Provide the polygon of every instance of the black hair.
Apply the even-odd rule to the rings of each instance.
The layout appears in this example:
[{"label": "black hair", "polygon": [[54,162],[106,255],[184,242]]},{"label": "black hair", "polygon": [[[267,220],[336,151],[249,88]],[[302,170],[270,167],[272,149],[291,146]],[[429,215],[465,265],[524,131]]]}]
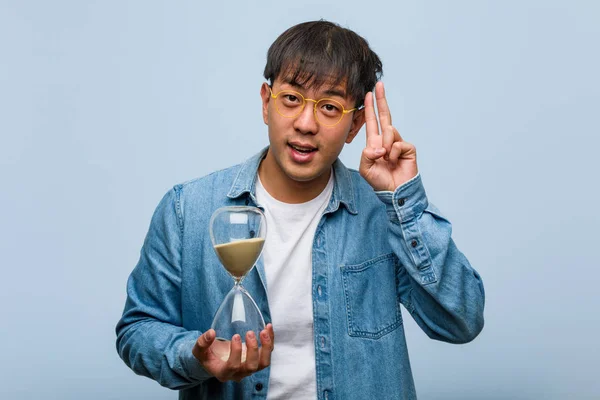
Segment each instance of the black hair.
[{"label": "black hair", "polygon": [[353,99],[356,107],[362,106],[367,92],[371,91],[382,75],[382,65],[381,61],[375,52],[371,50],[366,40],[354,32],[329,21],[321,20],[301,23],[290,28],[280,35],[270,47],[267,54],[267,60],[263,75],[272,85],[278,77],[284,77],[292,83],[309,88],[319,88],[326,84],[334,86],[345,83],[346,94]]}]

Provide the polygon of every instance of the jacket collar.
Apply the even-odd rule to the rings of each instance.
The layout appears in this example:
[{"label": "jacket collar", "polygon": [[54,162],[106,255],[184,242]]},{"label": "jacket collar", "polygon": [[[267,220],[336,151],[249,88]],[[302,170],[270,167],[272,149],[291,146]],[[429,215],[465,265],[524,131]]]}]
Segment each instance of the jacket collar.
[{"label": "jacket collar", "polygon": [[[333,163],[334,177],[334,188],[330,202],[326,212],[335,212],[342,203],[351,214],[357,214],[355,203],[354,186],[352,180],[351,171],[347,169],[343,163],[338,159]],[[256,204],[255,191],[256,179],[259,166],[268,151],[268,146],[257,154],[240,165],[237,174],[227,195],[231,199],[238,198],[244,194],[248,194]]]}]

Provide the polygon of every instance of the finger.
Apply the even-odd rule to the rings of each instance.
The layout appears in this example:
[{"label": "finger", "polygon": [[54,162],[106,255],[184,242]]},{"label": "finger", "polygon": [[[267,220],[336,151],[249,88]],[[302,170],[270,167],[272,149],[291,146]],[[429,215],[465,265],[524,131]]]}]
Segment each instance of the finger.
[{"label": "finger", "polygon": [[246,355],[245,368],[248,373],[252,373],[258,370],[258,365],[259,361],[258,350],[258,342],[255,334],[252,330],[246,333],[246,347],[247,345]]},{"label": "finger", "polygon": [[382,145],[386,150],[388,156],[390,155],[391,147],[393,143],[398,142],[402,142],[403,140],[396,128],[392,126],[387,126],[382,134],[383,138],[382,141]]},{"label": "finger", "polygon": [[237,334],[232,337],[231,345],[231,349],[228,361],[227,360],[228,368],[233,372],[237,372],[241,366],[242,360],[241,362],[242,354],[242,344],[240,335]]},{"label": "finger", "polygon": [[381,81],[376,84],[375,90],[375,94],[377,103],[377,107],[379,116],[379,121],[382,128],[386,126],[392,126],[392,119],[385,94],[384,84]]},{"label": "finger", "polygon": [[403,142],[395,142],[392,146],[389,156],[389,161],[392,167],[396,166],[398,162],[398,160],[401,156],[403,149]]},{"label": "finger", "polygon": [[214,330],[210,329],[200,336],[197,340],[192,351],[193,355],[199,360],[203,360],[208,350],[216,338],[216,334]]},{"label": "finger", "polygon": [[396,142],[401,140],[400,136],[397,131],[393,126],[388,126],[382,129],[382,145],[386,152],[385,156],[385,160],[389,160],[390,154],[392,149],[392,145]]},{"label": "finger", "polygon": [[368,147],[364,147],[362,154],[362,165],[367,168],[374,164],[376,161],[386,154],[386,150],[382,147],[374,148]]},{"label": "finger", "polygon": [[379,119],[382,141],[382,145],[386,150],[385,160],[389,160],[389,156],[392,145],[396,139],[394,132],[395,130],[391,124],[391,114],[386,100],[384,86],[382,82],[378,82],[375,89]]},{"label": "finger", "polygon": [[271,326],[270,331],[268,328],[262,331],[260,335],[261,343],[261,347],[259,351],[259,363],[258,368],[259,370],[265,368],[270,365],[271,358],[271,354],[273,350],[274,346],[274,333]]},{"label": "finger", "polygon": [[373,92],[368,92],[365,97],[365,109],[364,107],[366,126],[366,137],[367,147],[375,147],[377,143],[377,139],[379,138],[379,131],[377,118],[375,112],[374,107]]},{"label": "finger", "polygon": [[274,347],[275,337],[273,326],[273,325],[269,323],[266,328],[268,332],[272,343],[272,347]]},{"label": "finger", "polygon": [[405,142],[395,142],[392,147],[392,149],[389,156],[389,160],[392,167],[395,167],[400,159],[406,158],[410,158],[416,154],[416,150],[413,144]]}]

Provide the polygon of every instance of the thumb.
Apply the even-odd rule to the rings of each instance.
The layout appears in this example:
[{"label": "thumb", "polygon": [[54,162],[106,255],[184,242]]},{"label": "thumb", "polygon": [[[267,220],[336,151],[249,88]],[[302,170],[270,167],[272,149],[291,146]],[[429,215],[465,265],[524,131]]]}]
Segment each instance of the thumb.
[{"label": "thumb", "polygon": [[384,156],[386,152],[385,148],[381,147],[376,148],[370,147],[365,147],[362,152],[361,163],[365,167],[367,168],[374,164],[376,160]]},{"label": "thumb", "polygon": [[216,334],[214,330],[210,329],[200,336],[195,343],[193,351],[193,355],[199,360],[206,357],[204,356],[216,338]]}]

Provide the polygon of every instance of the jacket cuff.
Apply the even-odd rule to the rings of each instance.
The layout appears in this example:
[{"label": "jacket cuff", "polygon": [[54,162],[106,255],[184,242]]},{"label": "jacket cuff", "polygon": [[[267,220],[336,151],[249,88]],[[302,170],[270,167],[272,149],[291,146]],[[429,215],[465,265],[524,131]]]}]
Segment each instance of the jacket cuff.
[{"label": "jacket cuff", "polygon": [[196,381],[200,382],[212,377],[212,375],[206,371],[195,357],[192,352],[196,339],[183,341],[179,348],[178,359],[184,372],[190,381]]},{"label": "jacket cuff", "polygon": [[407,222],[418,217],[428,207],[428,202],[423,184],[421,179],[420,172],[415,177],[401,185],[394,191],[377,191],[376,194],[383,203],[385,204],[388,216],[392,222],[399,223]]}]

